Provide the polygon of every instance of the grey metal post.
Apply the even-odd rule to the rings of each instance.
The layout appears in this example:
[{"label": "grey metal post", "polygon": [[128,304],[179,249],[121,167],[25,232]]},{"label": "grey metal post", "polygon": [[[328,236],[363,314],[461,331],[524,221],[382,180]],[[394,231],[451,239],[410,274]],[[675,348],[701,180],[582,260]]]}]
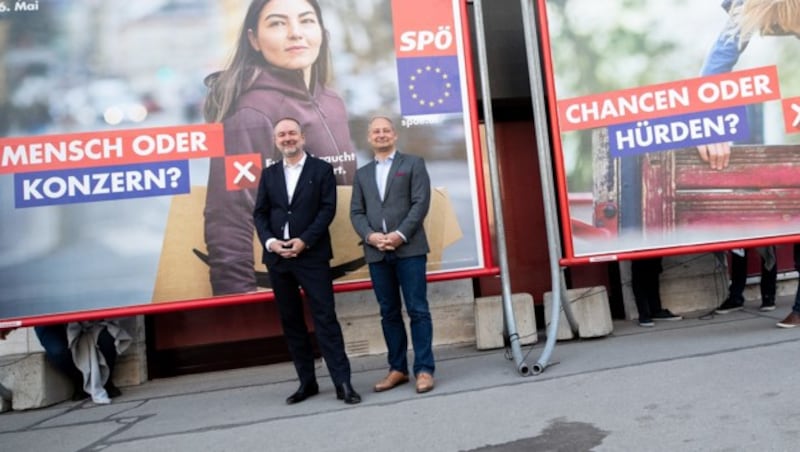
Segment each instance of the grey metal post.
[{"label": "grey metal post", "polygon": [[478,59],[481,82],[481,90],[483,98],[484,123],[485,123],[488,159],[493,201],[499,264],[502,289],[503,312],[506,330],[509,337],[511,352],[518,371],[523,377],[530,374],[529,367],[524,361],[521,350],[512,303],[504,223],[496,153],[488,69],[483,18],[482,0],[474,0],[474,5]]},{"label": "grey metal post", "polygon": [[561,309],[563,309],[573,331],[577,332],[577,326],[568,303],[561,303],[564,292],[563,275],[559,261],[561,256],[560,236],[557,215],[556,196],[552,174],[552,162],[550,156],[550,144],[548,138],[550,134],[546,120],[547,114],[542,93],[544,89],[541,67],[541,59],[537,39],[538,33],[532,0],[521,0],[530,84],[541,179],[551,276],[551,291],[553,298],[551,309],[551,319],[547,332],[547,339],[543,351],[532,370],[534,376],[542,373],[548,365],[556,342]]}]

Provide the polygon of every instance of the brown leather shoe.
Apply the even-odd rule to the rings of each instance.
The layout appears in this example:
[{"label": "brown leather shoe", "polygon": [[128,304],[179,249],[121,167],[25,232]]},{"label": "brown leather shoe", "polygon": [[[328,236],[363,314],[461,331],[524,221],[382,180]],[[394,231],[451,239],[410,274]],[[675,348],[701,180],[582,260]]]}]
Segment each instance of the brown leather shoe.
[{"label": "brown leather shoe", "polygon": [[423,393],[431,391],[434,387],[434,379],[432,375],[428,373],[424,372],[420,372],[416,377],[416,389],[417,393]]},{"label": "brown leather shoe", "polygon": [[380,392],[388,390],[402,384],[407,383],[409,379],[408,375],[396,370],[391,370],[385,378],[375,384],[374,389],[375,392]]},{"label": "brown leather shoe", "polygon": [[781,328],[792,328],[800,326],[800,313],[792,311],[785,319],[775,325]]}]

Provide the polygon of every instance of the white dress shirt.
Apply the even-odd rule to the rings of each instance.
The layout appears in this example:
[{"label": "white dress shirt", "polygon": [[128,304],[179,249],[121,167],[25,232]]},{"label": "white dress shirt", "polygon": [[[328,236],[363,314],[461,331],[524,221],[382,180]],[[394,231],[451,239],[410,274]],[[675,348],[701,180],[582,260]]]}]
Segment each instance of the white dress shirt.
[{"label": "white dress shirt", "polygon": [[[379,192],[380,199],[383,201],[385,198],[385,192],[388,180],[389,172],[395,156],[396,151],[394,151],[385,159],[381,160],[376,158],[375,160],[376,164],[375,169],[376,181]],[[387,233],[387,229],[385,219],[382,219],[382,232]]]},{"label": "white dress shirt", "polygon": [[388,180],[389,172],[395,156],[396,151],[394,151],[384,160],[375,159],[376,164],[376,168],[375,172],[376,176],[376,182],[378,187],[381,201],[385,199],[385,191]]},{"label": "white dress shirt", "polygon": [[[305,162],[308,155],[303,151],[303,156],[299,162],[293,165],[288,163],[284,158],[282,163],[283,167],[289,204],[291,204],[296,187]],[[291,238],[288,220],[284,227],[283,239],[287,240]],[[265,243],[266,249],[271,252],[270,246],[272,242],[276,240],[275,238],[270,238]]]}]

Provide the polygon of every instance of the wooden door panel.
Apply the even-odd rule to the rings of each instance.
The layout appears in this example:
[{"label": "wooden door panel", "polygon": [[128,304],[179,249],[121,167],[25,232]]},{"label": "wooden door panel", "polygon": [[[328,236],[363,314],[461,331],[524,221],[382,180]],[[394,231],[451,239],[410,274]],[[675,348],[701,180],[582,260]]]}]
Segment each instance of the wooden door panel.
[{"label": "wooden door panel", "polygon": [[670,152],[647,154],[642,163],[643,190],[642,221],[645,228],[672,232],[678,225],[718,225],[724,223],[741,223],[742,227],[785,223],[797,220],[800,215],[800,145],[757,146],[742,145],[732,147],[729,165],[725,170],[711,170],[707,163],[702,161],[694,148]]}]

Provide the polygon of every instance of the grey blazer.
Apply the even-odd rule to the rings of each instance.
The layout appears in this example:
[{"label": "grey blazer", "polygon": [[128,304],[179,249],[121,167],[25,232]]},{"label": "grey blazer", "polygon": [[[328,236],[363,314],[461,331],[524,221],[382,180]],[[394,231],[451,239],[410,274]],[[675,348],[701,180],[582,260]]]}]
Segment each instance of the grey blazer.
[{"label": "grey blazer", "polygon": [[[389,232],[398,231],[404,235],[407,242],[396,249],[395,254],[400,258],[428,254],[429,248],[423,225],[423,221],[429,210],[431,193],[430,180],[423,158],[397,151],[389,171],[386,187],[385,199],[381,201],[375,177],[376,165],[374,160],[357,170],[353,186],[350,210],[350,219],[355,230],[362,239],[367,263],[374,263],[383,259],[383,252],[368,244],[366,238],[373,232]],[[382,223],[385,219],[386,231],[383,231]]]}]

